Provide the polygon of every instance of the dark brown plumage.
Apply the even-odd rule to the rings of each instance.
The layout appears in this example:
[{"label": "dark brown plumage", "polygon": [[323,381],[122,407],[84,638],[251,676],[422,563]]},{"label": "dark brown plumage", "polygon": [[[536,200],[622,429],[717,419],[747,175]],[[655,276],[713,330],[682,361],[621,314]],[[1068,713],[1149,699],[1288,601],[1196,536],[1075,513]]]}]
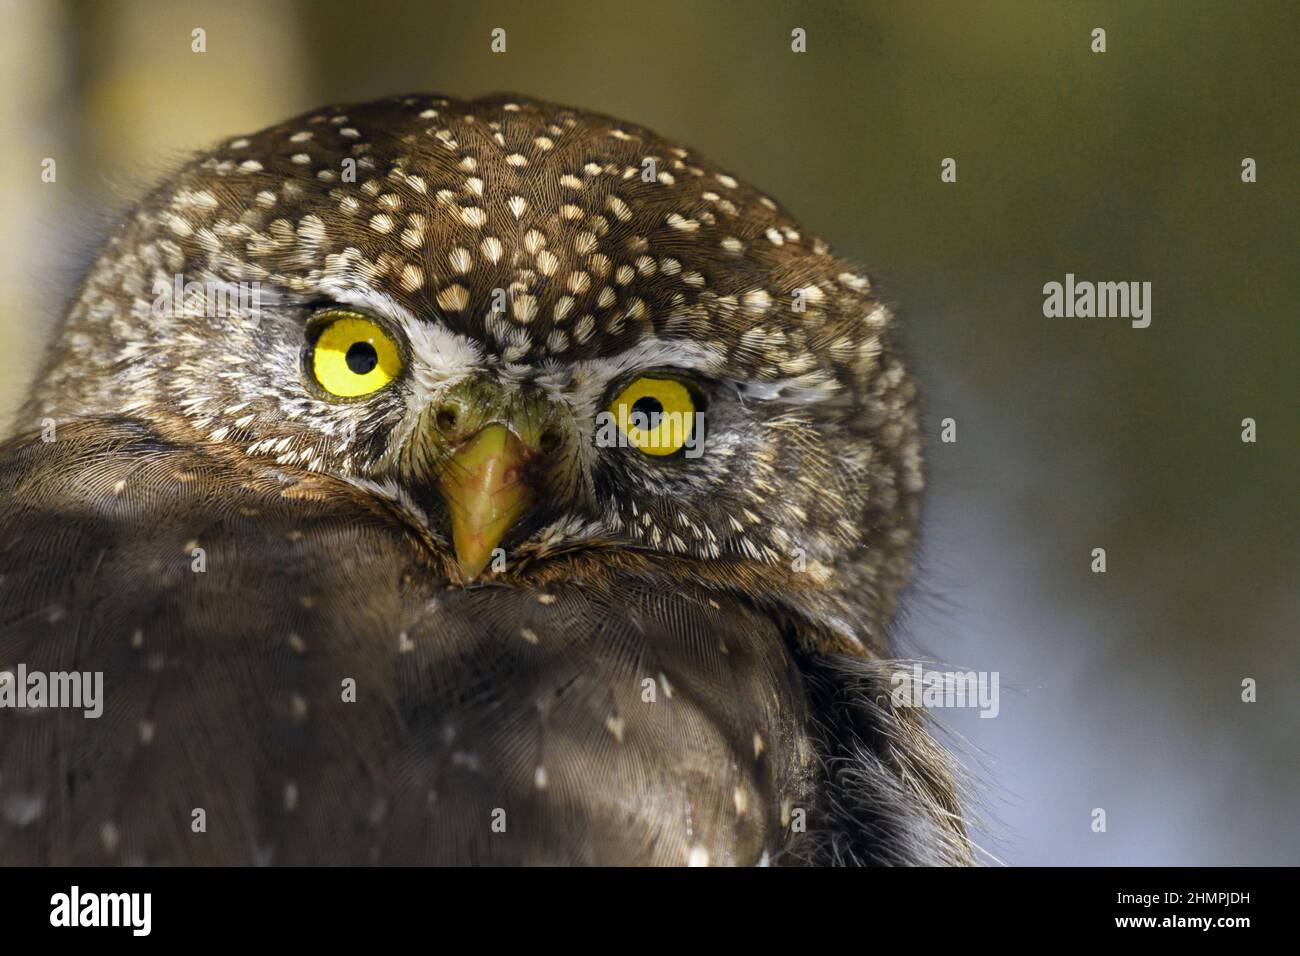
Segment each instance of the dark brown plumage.
[{"label": "dark brown plumage", "polygon": [[[944,757],[913,712],[889,706],[888,627],[910,567],[921,478],[912,385],[893,347],[889,314],[862,278],[761,194],[650,132],[597,115],[505,96],[473,102],[409,97],[321,111],[224,144],[188,165],[130,214],[87,279],[26,410],[56,435],[18,435],[0,450],[0,666],[104,672],[106,707],[98,721],[65,711],[0,713],[0,861],[37,862],[969,862],[970,852]],[[648,374],[685,383],[708,431],[698,459],[603,445],[593,422],[615,393]],[[331,391],[317,356],[339,315],[392,344],[392,369],[372,391]],[[342,376],[370,374],[378,353],[350,351]],[[160,308],[161,289],[197,282],[189,297]],[[257,282],[252,301],[226,295]],[[498,542],[505,566],[483,565]]]}]

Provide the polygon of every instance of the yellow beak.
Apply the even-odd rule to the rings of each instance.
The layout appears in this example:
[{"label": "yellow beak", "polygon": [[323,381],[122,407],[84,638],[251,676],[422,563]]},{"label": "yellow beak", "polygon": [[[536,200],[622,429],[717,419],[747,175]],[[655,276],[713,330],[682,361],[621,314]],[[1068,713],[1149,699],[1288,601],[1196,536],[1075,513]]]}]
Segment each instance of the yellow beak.
[{"label": "yellow beak", "polygon": [[494,423],[482,428],[459,447],[444,466],[438,484],[451,516],[453,543],[459,567],[468,580],[476,578],[491,561],[494,551],[512,525],[530,509],[536,495],[525,479],[524,470],[529,454],[523,443],[505,425]]}]

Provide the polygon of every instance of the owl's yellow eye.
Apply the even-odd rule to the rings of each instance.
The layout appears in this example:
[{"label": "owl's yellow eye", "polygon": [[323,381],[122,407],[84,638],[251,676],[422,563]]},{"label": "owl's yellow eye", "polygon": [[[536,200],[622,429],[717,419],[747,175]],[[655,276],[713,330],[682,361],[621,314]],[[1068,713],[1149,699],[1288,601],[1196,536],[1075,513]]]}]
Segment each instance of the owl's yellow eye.
[{"label": "owl's yellow eye", "polygon": [[338,397],[354,397],[369,394],[383,387],[401,371],[402,363],[395,341],[376,323],[358,314],[344,313],[324,327],[316,341],[311,358],[312,373],[322,388]]},{"label": "owl's yellow eye", "polygon": [[646,454],[661,456],[674,454],[690,441],[696,424],[695,404],[689,391],[682,383],[672,379],[643,376],[624,388],[607,408],[630,444]]}]

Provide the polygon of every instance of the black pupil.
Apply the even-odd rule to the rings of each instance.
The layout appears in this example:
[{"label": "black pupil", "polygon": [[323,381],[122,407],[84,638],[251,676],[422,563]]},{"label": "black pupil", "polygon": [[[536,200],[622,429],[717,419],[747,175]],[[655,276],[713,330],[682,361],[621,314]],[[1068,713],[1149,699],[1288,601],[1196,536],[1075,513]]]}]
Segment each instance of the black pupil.
[{"label": "black pupil", "polygon": [[664,411],[661,401],[648,395],[637,400],[633,405],[632,410],[634,414],[639,413],[644,416],[649,428],[654,428],[658,426],[660,417]]},{"label": "black pupil", "polygon": [[361,375],[367,374],[374,369],[378,362],[378,355],[372,344],[364,341],[353,342],[346,354],[346,361],[350,370],[356,374]]}]

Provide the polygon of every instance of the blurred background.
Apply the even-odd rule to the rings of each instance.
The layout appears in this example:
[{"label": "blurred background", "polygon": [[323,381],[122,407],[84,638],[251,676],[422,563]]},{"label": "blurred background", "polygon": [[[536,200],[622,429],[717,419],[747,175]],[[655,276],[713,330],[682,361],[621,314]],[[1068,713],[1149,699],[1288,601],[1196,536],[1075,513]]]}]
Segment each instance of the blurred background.
[{"label": "blurred background", "polygon": [[[977,838],[993,860],[1016,864],[1300,864],[1300,705],[1297,484],[1298,124],[1300,9],[1292,2],[937,3],[603,2],[176,2],[0,0],[0,275],[7,301],[0,313],[0,429],[33,428],[13,418],[49,333],[112,218],[153,179],[198,147],[320,105],[416,91],[472,95],[510,89],[623,116],[680,139],[773,195],[844,255],[867,264],[896,306],[925,392],[930,475],[923,577],[902,630],[903,652],[1001,674],[1000,715],[941,710],[977,780],[983,819]],[[1081,279],[1152,282],[1152,326],[1138,331],[1121,319],[1045,319],[1042,286],[1071,272]],[[957,159],[957,183],[940,182],[942,158]],[[807,54],[791,53],[792,28],[807,30]],[[1257,160],[1258,183],[1241,182],[1242,158]],[[507,53],[490,52],[493,28],[507,29]],[[1106,548],[1107,573],[1091,573],[1091,550]],[[1107,53],[1090,52],[1093,28],[1107,30]],[[1258,702],[1241,702],[1242,679],[1258,681]],[[956,420],[957,442],[939,442],[942,419]],[[57,160],[57,182],[40,181],[43,158]],[[1257,421],[1258,442],[1241,442],[1244,417]],[[1093,808],[1106,809],[1107,832],[1091,831]],[[206,53],[191,52],[193,29],[206,31]]]}]

